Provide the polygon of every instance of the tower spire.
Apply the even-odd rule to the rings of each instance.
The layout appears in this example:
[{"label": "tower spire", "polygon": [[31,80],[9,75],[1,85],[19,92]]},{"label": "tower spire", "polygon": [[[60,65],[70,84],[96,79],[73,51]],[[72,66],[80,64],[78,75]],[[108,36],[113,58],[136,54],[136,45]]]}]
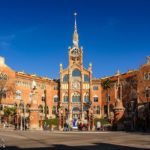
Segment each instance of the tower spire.
[{"label": "tower spire", "polygon": [[76,19],[77,13],[75,11],[74,15],[75,17],[74,30],[75,31],[77,32],[77,28]]},{"label": "tower spire", "polygon": [[77,26],[76,19],[77,13],[75,11],[74,16],[75,18],[74,27],[73,40],[73,47],[78,47],[78,39]]}]

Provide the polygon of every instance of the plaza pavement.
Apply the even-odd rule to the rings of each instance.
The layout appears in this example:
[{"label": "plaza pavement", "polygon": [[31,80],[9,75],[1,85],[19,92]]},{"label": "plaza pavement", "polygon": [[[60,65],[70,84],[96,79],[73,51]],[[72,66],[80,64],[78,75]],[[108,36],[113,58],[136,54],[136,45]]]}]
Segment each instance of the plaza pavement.
[{"label": "plaza pavement", "polygon": [[146,133],[139,133],[129,132],[131,133],[123,132],[81,132],[73,131],[69,132],[57,131],[17,131],[4,129],[0,129],[0,145],[2,150],[3,148],[2,149],[3,144],[5,147],[4,149],[29,150],[37,149],[38,150],[143,150],[150,149],[150,134]]}]

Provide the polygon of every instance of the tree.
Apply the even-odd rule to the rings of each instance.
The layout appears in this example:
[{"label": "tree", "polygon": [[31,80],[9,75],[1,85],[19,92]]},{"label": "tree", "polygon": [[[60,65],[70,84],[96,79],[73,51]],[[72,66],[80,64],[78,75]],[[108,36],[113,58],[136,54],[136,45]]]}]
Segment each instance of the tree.
[{"label": "tree", "polygon": [[16,107],[9,107],[7,105],[4,109],[4,116],[9,117],[10,116],[14,116],[16,113]]},{"label": "tree", "polygon": [[[2,110],[3,106],[2,108],[2,100],[9,98],[12,96],[13,97],[16,91],[15,88],[15,78],[13,78],[9,79],[6,73],[2,72],[0,72],[0,110]],[[0,113],[0,124],[1,122],[1,112]]]},{"label": "tree", "polygon": [[8,123],[14,123],[14,117],[16,113],[16,107],[12,106],[14,107],[5,106],[4,109],[4,118],[6,119],[7,118]]},{"label": "tree", "polygon": [[109,118],[109,102],[110,100],[109,89],[111,89],[112,85],[111,81],[109,80],[111,79],[107,79],[105,80],[101,83],[101,87],[102,86],[104,91],[106,91],[106,95],[107,109],[107,115]]}]

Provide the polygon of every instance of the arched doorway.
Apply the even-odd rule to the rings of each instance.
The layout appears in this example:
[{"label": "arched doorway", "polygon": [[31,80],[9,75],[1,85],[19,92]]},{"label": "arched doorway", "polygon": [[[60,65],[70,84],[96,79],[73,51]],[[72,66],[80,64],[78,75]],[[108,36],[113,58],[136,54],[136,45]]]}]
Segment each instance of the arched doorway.
[{"label": "arched doorway", "polygon": [[74,119],[78,119],[76,120],[80,119],[80,108],[78,107],[73,107],[72,112],[72,118]]},{"label": "arched doorway", "polygon": [[78,107],[73,107],[72,112],[72,128],[74,129],[78,129],[78,123],[80,119],[80,108]]}]

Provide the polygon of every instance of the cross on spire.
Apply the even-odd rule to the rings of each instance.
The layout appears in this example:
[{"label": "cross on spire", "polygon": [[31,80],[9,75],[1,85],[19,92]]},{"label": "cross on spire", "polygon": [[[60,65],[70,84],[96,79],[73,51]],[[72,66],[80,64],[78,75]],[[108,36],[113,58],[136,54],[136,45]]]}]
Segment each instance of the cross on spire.
[{"label": "cross on spire", "polygon": [[75,19],[74,30],[78,31],[77,30],[76,18],[77,14],[77,13],[76,12],[74,13]]}]

